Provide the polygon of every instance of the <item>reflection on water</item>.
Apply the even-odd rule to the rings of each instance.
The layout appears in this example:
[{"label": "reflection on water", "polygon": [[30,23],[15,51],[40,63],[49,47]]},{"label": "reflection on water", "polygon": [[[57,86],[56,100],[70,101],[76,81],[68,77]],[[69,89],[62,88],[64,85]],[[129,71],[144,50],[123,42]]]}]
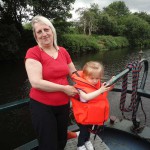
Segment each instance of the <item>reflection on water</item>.
[{"label": "reflection on water", "polygon": [[[105,68],[105,74],[104,81],[106,81],[110,79],[113,76],[121,72],[125,68],[128,63],[139,59],[139,52],[138,50],[120,49],[118,50],[106,51],[100,52],[96,54],[91,54],[81,57],[79,57],[73,58],[73,60],[77,68],[77,69],[81,69],[85,62],[92,60],[96,60],[97,61],[102,62]],[[143,53],[144,51],[143,57],[149,61],[150,64],[150,49],[148,50],[144,50]],[[148,86],[150,82],[150,75],[149,77],[150,72],[150,71],[149,71],[146,88],[148,89]],[[118,82],[117,84],[119,84]]]},{"label": "reflection on water", "polygon": [[[27,142],[34,138],[33,130],[31,126],[30,117],[28,108],[25,107],[21,109],[8,112],[0,113],[0,117],[3,121],[0,125],[0,135],[4,138],[0,141],[0,145],[3,145],[5,150],[9,150]],[[25,70],[23,61],[18,62],[6,62],[8,63],[3,62],[0,64],[1,72],[0,77],[1,81],[0,92],[0,104],[2,104],[20,99],[28,97],[29,88],[29,84]],[[117,74],[124,69],[127,64],[132,61],[138,59],[138,50],[120,49],[121,50],[116,50],[100,52],[96,54],[91,54],[80,57],[72,57],[74,63],[77,69],[81,69],[85,62],[92,60],[94,60],[102,62],[105,68],[105,76],[103,80],[106,81],[110,79],[113,76]],[[109,93],[109,98],[111,109],[111,114],[121,116],[119,109],[119,97],[120,95],[113,92]],[[148,99],[144,99],[142,98],[144,109],[146,113],[147,117],[147,125],[150,125],[150,110],[149,112],[150,100]],[[143,57],[147,59],[150,63],[150,49],[142,51],[144,52]],[[150,90],[150,65],[149,67],[149,72],[145,89]],[[138,116],[140,119],[144,117],[140,107],[138,111]],[[116,86],[120,86],[121,82],[117,82]],[[131,75],[128,76],[131,78]],[[8,142],[9,140],[9,144],[7,144]],[[131,85],[131,81],[130,82]]]},{"label": "reflection on water", "polygon": [[[113,76],[121,72],[125,68],[127,64],[131,62],[139,59],[139,51],[135,50],[123,49],[125,50],[120,49],[122,50],[117,50],[100,52],[94,55],[92,54],[87,55],[80,58],[77,58],[73,59],[78,69],[82,69],[81,68],[84,64],[86,62],[90,60],[94,60],[102,62],[105,68],[105,74],[104,81],[106,81],[110,79]],[[112,92],[109,94],[109,98],[111,109],[111,114],[114,115],[121,117],[121,113],[119,109],[120,99],[120,94],[118,93]],[[150,103],[150,99],[144,98],[142,98],[143,106],[147,116],[147,125],[150,126],[150,113],[149,109]],[[150,64],[150,53],[150,49],[143,51],[143,58],[147,59],[149,63]],[[149,72],[147,77],[147,81],[145,87],[145,89],[149,91],[150,89],[150,66],[149,64]],[[137,118],[138,116],[143,124],[144,121],[144,115],[141,109],[141,107],[139,107]],[[132,82],[132,75],[133,74],[129,73],[128,78],[129,88],[131,88]],[[121,80],[117,82],[115,86],[118,87],[122,86],[121,85]],[[128,97],[127,103],[126,105],[130,103],[131,96],[129,94]],[[130,113],[126,113],[129,118],[131,118],[132,114]],[[140,74],[140,78],[139,83],[140,84],[141,79],[143,74]],[[142,71],[144,68],[143,66]]]},{"label": "reflection on water", "polygon": [[13,62],[10,61],[6,62],[1,62],[0,65],[1,72],[0,75],[0,104],[3,104],[8,102],[15,101],[15,100],[23,98],[22,96],[24,92],[25,91],[23,91],[26,86],[26,82],[27,76],[25,70],[24,63],[23,61]]}]

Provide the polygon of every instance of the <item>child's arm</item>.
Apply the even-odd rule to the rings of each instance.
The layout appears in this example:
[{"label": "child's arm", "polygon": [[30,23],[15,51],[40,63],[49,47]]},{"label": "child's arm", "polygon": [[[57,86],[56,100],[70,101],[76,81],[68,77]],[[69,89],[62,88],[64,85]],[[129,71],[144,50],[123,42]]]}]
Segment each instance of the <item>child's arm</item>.
[{"label": "child's arm", "polygon": [[87,101],[88,101],[96,97],[106,91],[109,91],[111,87],[108,87],[103,84],[102,85],[100,89],[99,87],[99,89],[95,91],[90,93],[86,93],[81,90],[79,90],[79,94],[81,98]]}]

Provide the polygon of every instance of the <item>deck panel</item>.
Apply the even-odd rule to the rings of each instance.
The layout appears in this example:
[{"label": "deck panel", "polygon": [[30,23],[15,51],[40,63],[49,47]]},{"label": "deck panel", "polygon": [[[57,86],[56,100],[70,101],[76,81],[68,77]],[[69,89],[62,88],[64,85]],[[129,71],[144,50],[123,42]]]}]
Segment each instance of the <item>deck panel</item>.
[{"label": "deck panel", "polygon": [[[94,138],[94,134],[91,134],[90,139],[90,140],[92,143],[95,149],[96,150],[110,150],[108,146],[102,141],[100,137],[96,136],[95,141]],[[68,140],[65,150],[77,150],[77,140],[79,139],[76,138]]]}]

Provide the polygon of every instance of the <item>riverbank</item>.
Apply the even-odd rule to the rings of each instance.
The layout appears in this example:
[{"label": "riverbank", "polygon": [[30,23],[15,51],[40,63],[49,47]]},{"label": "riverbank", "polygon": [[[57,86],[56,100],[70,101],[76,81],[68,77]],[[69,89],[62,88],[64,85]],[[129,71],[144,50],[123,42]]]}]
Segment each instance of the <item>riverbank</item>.
[{"label": "riverbank", "polygon": [[[129,47],[129,43],[127,39],[128,38],[117,36],[119,37],[107,36],[103,36],[94,35],[96,36],[90,35],[92,36],[81,34],[64,34],[58,38],[58,45],[61,46],[65,47],[71,55],[77,55],[75,56],[82,55],[80,56],[91,53],[92,54],[96,53],[100,51],[110,50]],[[24,59],[27,49],[37,44],[34,39],[31,31],[25,31],[23,35],[19,41],[18,44],[16,42],[16,49],[14,48],[11,50],[6,48],[5,50],[1,50],[0,53],[0,61],[7,61],[11,60],[15,61],[20,59]]]}]

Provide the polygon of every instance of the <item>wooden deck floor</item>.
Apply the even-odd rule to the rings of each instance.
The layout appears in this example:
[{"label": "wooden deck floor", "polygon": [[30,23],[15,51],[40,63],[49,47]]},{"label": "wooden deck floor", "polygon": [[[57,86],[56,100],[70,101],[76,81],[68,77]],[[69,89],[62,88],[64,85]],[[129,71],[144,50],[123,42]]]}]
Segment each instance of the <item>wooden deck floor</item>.
[{"label": "wooden deck floor", "polygon": [[[94,134],[91,133],[90,141],[91,141],[95,149],[96,150],[110,150],[110,148],[102,141],[100,137],[96,136],[96,138],[94,141]],[[34,150],[34,148],[38,146],[38,142],[36,138],[35,140],[31,141],[30,142],[23,145],[19,147],[14,149],[15,150]],[[67,144],[64,150],[77,150],[77,142],[78,138],[72,138],[74,139],[69,139],[67,142]],[[72,125],[68,127],[68,131],[78,131],[78,126],[75,124],[76,125]],[[78,133],[79,135],[79,132]]]},{"label": "wooden deck floor", "polygon": [[[94,134],[91,134],[90,140],[92,143],[95,149],[96,150],[110,150],[108,146],[101,140],[102,139],[97,136],[96,137],[95,141],[94,138]],[[77,150],[77,138],[72,139],[68,140],[65,150]]]},{"label": "wooden deck floor", "polygon": [[[110,150],[108,146],[97,136],[96,137],[95,141],[94,138],[94,134],[91,134],[90,140],[92,143],[95,149],[96,150]],[[38,144],[37,140],[34,140],[30,142],[15,149],[13,150],[31,150],[31,149],[33,150]],[[76,138],[72,138],[74,139],[69,139],[66,146],[64,150],[77,150],[77,141],[78,139]]]}]

